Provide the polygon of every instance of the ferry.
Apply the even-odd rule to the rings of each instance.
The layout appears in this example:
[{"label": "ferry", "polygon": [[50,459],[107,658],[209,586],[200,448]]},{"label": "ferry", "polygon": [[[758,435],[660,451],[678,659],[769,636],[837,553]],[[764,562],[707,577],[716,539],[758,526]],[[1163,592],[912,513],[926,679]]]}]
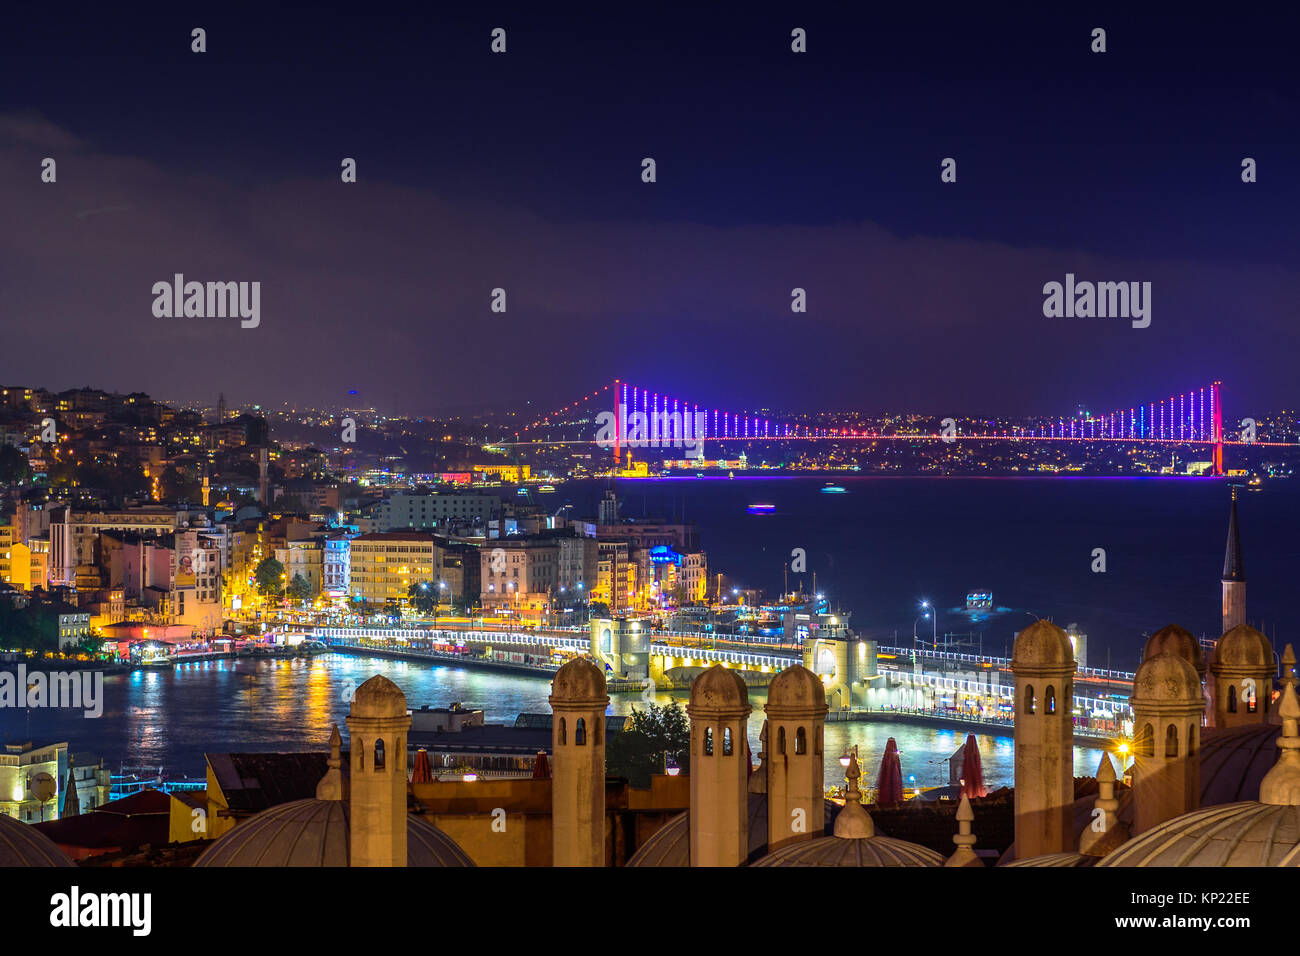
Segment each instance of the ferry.
[{"label": "ferry", "polygon": [[774,513],[775,507],[773,504],[763,503],[757,503],[746,506],[749,514],[770,514]]},{"label": "ferry", "polygon": [[555,493],[555,486],[548,484],[544,484],[538,489],[539,493]]},{"label": "ferry", "polygon": [[975,590],[967,594],[966,599],[966,611],[974,611],[990,610],[994,607],[992,592],[985,590]]},{"label": "ferry", "polygon": [[846,489],[842,486],[828,482],[820,489],[820,493],[833,494],[845,493]]},{"label": "ferry", "polygon": [[517,496],[525,497],[529,495],[529,490],[525,487],[520,487],[517,491]]}]

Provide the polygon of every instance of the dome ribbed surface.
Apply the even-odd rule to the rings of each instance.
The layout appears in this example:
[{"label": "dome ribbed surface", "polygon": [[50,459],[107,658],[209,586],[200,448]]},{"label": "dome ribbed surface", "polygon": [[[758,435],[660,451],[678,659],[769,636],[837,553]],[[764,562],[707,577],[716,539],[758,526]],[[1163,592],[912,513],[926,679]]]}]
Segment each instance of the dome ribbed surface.
[{"label": "dome ribbed surface", "polygon": [[1174,818],[1120,846],[1097,864],[1103,867],[1189,867],[1300,866],[1300,807],[1269,805],[1251,801],[1204,808]]},{"label": "dome ribbed surface", "polygon": [[[350,858],[349,809],[344,801],[303,799],[275,806],[259,813],[216,840],[193,865],[204,867],[348,867]],[[454,841],[435,827],[417,817],[407,816],[408,867],[467,867],[475,864]]]},{"label": "dome ribbed surface", "polygon": [[914,843],[882,836],[856,839],[831,836],[787,845],[769,853],[752,865],[760,867],[943,867],[945,860],[938,853]]},{"label": "dome ribbed surface", "polygon": [[1002,865],[1006,867],[1053,867],[1057,868],[1084,867],[1095,865],[1098,858],[1086,856],[1075,851],[1048,854],[1032,857],[1022,860],[1014,860]]},{"label": "dome ribbed surface", "polygon": [[5,814],[0,813],[0,867],[70,867],[75,865],[63,850],[42,832]]}]

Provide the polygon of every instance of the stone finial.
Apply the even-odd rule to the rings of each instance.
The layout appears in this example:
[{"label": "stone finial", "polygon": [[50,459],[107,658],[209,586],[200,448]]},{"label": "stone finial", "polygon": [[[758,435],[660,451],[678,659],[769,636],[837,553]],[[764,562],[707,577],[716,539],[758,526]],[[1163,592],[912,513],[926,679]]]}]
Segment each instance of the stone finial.
[{"label": "stone finial", "polygon": [[327,772],[318,784],[316,795],[317,800],[343,800],[341,768],[341,737],[338,725],[334,724],[329,740],[330,748],[330,755],[327,761]]},{"label": "stone finial", "polygon": [[861,774],[855,754],[851,754],[849,765],[845,774],[848,785],[845,806],[835,818],[833,833],[835,837],[851,839],[862,839],[874,837],[874,823],[861,804],[861,794],[858,783]]},{"label": "stone finial", "polygon": [[972,826],[974,815],[968,796],[962,795],[956,816],[958,824],[958,832],[952,839],[957,848],[945,863],[945,867],[981,867],[985,865],[974,852],[973,847],[977,839],[972,832]]},{"label": "stone finial", "polygon": [[1282,724],[1281,735],[1277,742],[1280,752],[1274,767],[1265,775],[1260,785],[1260,803],[1287,806],[1300,806],[1300,699],[1296,695],[1295,657],[1292,647],[1288,643],[1282,657],[1284,686],[1279,713]]},{"label": "stone finial", "polygon": [[1080,837],[1079,852],[1086,856],[1102,856],[1129,839],[1129,830],[1118,818],[1119,801],[1115,796],[1117,775],[1109,755],[1103,752],[1098,768],[1097,777],[1099,792],[1094,804],[1091,821]]}]

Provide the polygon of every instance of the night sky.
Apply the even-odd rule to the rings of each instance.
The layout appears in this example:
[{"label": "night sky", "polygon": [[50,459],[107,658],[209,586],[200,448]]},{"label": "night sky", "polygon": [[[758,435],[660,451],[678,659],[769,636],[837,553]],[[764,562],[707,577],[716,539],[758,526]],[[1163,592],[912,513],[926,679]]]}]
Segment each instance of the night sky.
[{"label": "night sky", "polygon": [[[418,15],[375,4],[262,8],[221,3],[151,13],[146,6],[8,7],[0,49],[0,382],[61,388],[89,385],[192,401],[350,403],[349,389],[385,411],[422,412],[457,406],[556,406],[617,377],[719,408],[904,410],[948,414],[1070,414],[1078,403],[1105,412],[1223,379],[1229,419],[1293,406],[1300,298],[1295,212],[1300,198],[1296,18],[1246,7],[1144,14],[1095,7],[1017,14],[839,4],[737,5],[713,13],[655,3],[594,7],[430,4]],[[1124,319],[1044,318],[1042,285],[1070,273],[1096,281],[1151,281],[1152,326],[1136,330]],[[178,272],[195,281],[261,281],[261,327],[241,330],[236,319],[154,318],[151,287]],[[340,183],[342,158],[357,159],[359,183]],[[1108,53],[1090,53],[1091,29],[1106,28]],[[791,28],[807,29],[808,53],[791,53]],[[492,55],[489,32],[505,27],[508,53]],[[508,313],[489,311],[492,288],[507,289]],[[790,290],[807,289],[808,313],[791,313]],[[208,53],[189,52],[194,26],[206,28]],[[942,158],[957,159],[958,182],[940,183]],[[57,184],[39,181],[44,156],[57,159]],[[1259,182],[1241,183],[1241,160],[1256,158]],[[641,182],[641,159],[656,158],[658,182]]]}]

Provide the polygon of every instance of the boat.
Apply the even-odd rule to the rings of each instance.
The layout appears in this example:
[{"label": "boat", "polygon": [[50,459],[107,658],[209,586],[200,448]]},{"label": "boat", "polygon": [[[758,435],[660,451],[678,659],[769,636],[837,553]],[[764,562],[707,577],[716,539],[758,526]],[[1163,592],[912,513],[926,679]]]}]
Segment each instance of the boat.
[{"label": "boat", "polygon": [[773,504],[765,503],[755,503],[747,506],[747,512],[751,514],[770,514],[774,513],[775,507]]},{"label": "boat", "polygon": [[555,486],[548,484],[544,484],[538,489],[540,493],[555,493]]},{"label": "boat", "polygon": [[993,599],[991,591],[985,590],[975,590],[967,594],[966,599],[966,611],[989,610],[993,608]]},{"label": "boat", "polygon": [[517,491],[517,496],[526,496],[530,493],[526,487],[520,487]]},{"label": "boat", "polygon": [[1251,476],[1247,484],[1248,490],[1254,491],[1258,491],[1262,490],[1263,484],[1262,476],[1256,474]]},{"label": "boat", "polygon": [[834,494],[845,493],[846,489],[842,486],[829,482],[827,482],[820,490],[821,493]]}]

